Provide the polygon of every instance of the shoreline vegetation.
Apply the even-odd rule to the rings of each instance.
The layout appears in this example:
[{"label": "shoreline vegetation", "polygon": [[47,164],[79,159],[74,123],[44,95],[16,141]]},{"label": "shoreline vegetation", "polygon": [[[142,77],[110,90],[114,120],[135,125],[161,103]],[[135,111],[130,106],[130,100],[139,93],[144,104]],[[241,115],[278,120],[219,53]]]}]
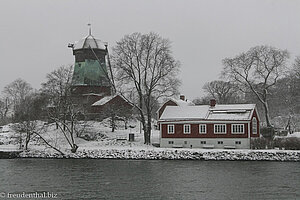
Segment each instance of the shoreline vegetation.
[{"label": "shoreline vegetation", "polygon": [[51,151],[45,151],[35,150],[19,152],[8,152],[13,154],[9,157],[6,158],[30,158],[65,159],[115,159],[138,160],[207,160],[230,161],[294,161],[300,162],[300,151],[288,150],[226,150],[216,149],[212,150],[196,149],[162,149],[158,148],[146,149],[127,149],[110,149],[88,150],[80,150],[75,153],[68,152],[64,155]]}]

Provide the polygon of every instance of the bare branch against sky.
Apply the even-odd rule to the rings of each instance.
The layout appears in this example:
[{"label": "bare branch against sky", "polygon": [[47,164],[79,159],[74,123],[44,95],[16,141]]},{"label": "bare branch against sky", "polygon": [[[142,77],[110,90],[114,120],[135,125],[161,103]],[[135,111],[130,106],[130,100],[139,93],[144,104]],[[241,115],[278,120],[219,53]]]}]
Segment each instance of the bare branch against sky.
[{"label": "bare branch against sky", "polygon": [[32,84],[33,88],[40,88],[40,84],[45,81],[46,74],[63,65],[72,64],[74,60],[71,49],[67,48],[67,44],[78,40],[88,34],[87,24],[91,22],[94,36],[109,43],[110,48],[126,34],[136,32],[149,33],[151,30],[172,41],[172,48],[175,58],[181,61],[181,77],[182,81],[181,92],[191,99],[203,94],[202,88],[204,83],[218,78],[222,68],[222,59],[236,55],[254,46],[266,44],[282,49],[287,49],[291,54],[291,60],[300,53],[300,0],[270,0],[208,0],[204,1],[196,0],[183,1],[179,0],[152,0],[145,1],[135,0],[95,1],[89,0],[67,0],[63,1],[55,0],[0,0],[0,35],[1,39],[0,50],[1,61],[0,86],[0,91],[8,84],[19,77]]}]

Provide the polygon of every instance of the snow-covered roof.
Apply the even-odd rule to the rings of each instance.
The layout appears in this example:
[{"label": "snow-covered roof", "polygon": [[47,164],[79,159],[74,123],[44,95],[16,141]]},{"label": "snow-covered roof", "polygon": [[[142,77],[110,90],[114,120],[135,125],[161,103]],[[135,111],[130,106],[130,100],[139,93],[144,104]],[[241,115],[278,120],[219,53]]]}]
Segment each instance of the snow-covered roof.
[{"label": "snow-covered roof", "polygon": [[255,104],[229,104],[227,105],[218,105],[211,107],[207,105],[191,106],[167,106],[160,118],[161,121],[178,120],[192,120],[190,119],[197,120],[249,120],[255,108]]},{"label": "snow-covered roof", "polygon": [[81,95],[85,96],[103,96],[106,94],[102,93],[99,94],[95,93],[88,93],[84,94]]},{"label": "snow-covered roof", "polygon": [[117,95],[106,96],[92,104],[92,106],[101,106],[107,103],[113,99],[118,96],[122,98],[124,101],[128,102],[127,100],[120,95],[119,95],[115,94]]},{"label": "snow-covered roof", "polygon": [[92,35],[89,35],[85,37],[80,40],[81,41],[75,42],[73,49],[75,50],[80,49],[90,49],[88,48],[97,49],[101,49],[105,50],[105,44],[99,39],[94,38]]},{"label": "snow-covered roof", "polygon": [[194,106],[195,105],[192,101],[186,100],[185,101],[180,99],[171,98],[168,100],[171,100],[177,104],[179,106]]},{"label": "snow-covered roof", "polygon": [[209,110],[207,117],[207,119],[212,120],[249,120],[255,107],[255,104],[229,104],[227,105],[217,105]]},{"label": "snow-covered roof", "polygon": [[118,95],[114,95],[110,96],[106,96],[101,99],[93,104],[91,105],[94,106],[100,106],[105,104],[117,96]]},{"label": "snow-covered roof", "polygon": [[235,110],[250,110],[255,108],[255,104],[216,104],[215,106],[210,109],[213,110],[230,110],[234,111]]},{"label": "snow-covered roof", "polygon": [[205,119],[209,106],[205,105],[201,106],[167,106],[164,111],[160,118],[160,120],[171,120],[190,119]]}]

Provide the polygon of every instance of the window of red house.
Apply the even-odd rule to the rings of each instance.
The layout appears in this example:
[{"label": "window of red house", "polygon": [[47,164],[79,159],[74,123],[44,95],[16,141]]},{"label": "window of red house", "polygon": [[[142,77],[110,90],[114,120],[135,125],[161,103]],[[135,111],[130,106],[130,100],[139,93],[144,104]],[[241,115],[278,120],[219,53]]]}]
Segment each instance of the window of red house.
[{"label": "window of red house", "polygon": [[168,125],[168,134],[174,134],[175,130],[174,129],[174,125]]},{"label": "window of red house", "polygon": [[244,124],[232,124],[231,128],[231,132],[234,134],[244,134]]},{"label": "window of red house", "polygon": [[184,134],[190,134],[191,133],[191,129],[190,124],[185,124],[184,127]]},{"label": "window of red house", "polygon": [[200,124],[199,127],[199,133],[202,134],[206,134],[206,124]]},{"label": "window of red house", "polygon": [[253,134],[257,134],[257,119],[254,117],[253,116],[252,123],[252,132]]},{"label": "window of red house", "polygon": [[214,133],[217,134],[226,134],[226,124],[215,124],[214,127]]}]

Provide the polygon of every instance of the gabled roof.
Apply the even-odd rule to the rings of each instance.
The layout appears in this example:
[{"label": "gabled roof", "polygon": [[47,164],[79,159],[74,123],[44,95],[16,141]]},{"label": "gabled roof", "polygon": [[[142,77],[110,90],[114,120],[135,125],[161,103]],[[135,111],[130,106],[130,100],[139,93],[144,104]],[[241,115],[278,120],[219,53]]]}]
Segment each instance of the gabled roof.
[{"label": "gabled roof", "polygon": [[183,120],[250,120],[253,112],[255,108],[255,104],[228,104],[226,105],[218,105],[211,107],[207,105],[191,106],[167,106],[160,118],[160,121]]},{"label": "gabled roof", "polygon": [[110,101],[118,96],[122,98],[123,100],[131,105],[129,102],[120,95],[112,95],[110,96],[106,96],[92,104],[92,106],[100,106],[104,105]]},{"label": "gabled roof", "polygon": [[184,101],[180,99],[170,98],[168,99],[161,105],[157,111],[157,113],[161,110],[166,103],[170,101],[174,102],[177,106],[192,106],[196,105],[192,102],[188,100]]}]

